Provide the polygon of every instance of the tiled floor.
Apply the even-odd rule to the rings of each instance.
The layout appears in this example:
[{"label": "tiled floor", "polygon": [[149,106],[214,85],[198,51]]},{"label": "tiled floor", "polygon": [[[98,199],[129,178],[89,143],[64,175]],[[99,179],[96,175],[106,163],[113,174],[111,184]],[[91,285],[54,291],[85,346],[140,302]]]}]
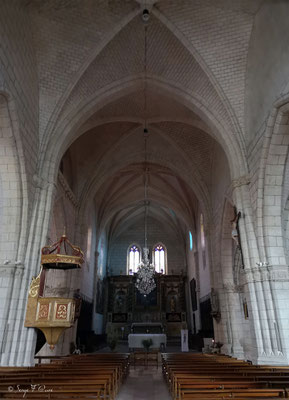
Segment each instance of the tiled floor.
[{"label": "tiled floor", "polygon": [[141,366],[136,366],[136,368],[131,367],[130,372],[128,377],[121,388],[116,400],[170,400],[172,399],[170,395],[165,382],[162,375],[161,368],[151,367],[145,368]]}]

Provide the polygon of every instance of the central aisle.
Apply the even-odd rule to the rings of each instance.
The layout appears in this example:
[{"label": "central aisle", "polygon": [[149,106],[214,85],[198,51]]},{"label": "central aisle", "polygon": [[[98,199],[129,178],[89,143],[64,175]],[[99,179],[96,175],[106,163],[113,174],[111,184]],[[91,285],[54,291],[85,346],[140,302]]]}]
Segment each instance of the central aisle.
[{"label": "central aisle", "polygon": [[172,400],[168,390],[162,375],[161,367],[158,368],[149,366],[147,369],[141,366],[136,366],[136,368],[131,367],[129,375],[127,379],[124,383],[116,399],[117,400]]}]

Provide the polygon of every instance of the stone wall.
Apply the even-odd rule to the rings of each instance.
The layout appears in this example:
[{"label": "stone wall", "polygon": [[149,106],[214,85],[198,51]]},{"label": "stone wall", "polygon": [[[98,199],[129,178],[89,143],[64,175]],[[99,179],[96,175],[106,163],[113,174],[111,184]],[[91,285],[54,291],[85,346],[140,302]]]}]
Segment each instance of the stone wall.
[{"label": "stone wall", "polygon": [[[148,218],[148,246],[151,252],[153,246],[161,242],[167,248],[167,259],[168,273],[181,273],[182,269],[185,273],[186,260],[185,262],[185,248],[182,241],[173,230],[160,224],[158,221]],[[144,245],[144,227],[141,220],[139,222],[132,226],[119,236],[115,238],[115,242],[109,243],[109,248],[108,265],[110,273],[114,275],[122,274],[126,274],[128,249],[133,244],[138,244],[142,249]]]}]

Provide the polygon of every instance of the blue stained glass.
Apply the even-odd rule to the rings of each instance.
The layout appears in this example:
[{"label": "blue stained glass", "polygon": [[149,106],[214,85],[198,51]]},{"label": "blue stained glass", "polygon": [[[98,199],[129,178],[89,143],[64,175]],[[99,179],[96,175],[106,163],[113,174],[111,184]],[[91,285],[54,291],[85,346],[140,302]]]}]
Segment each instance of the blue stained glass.
[{"label": "blue stained glass", "polygon": [[189,230],[189,234],[190,246],[190,250],[194,249],[193,248],[193,239],[192,234]]}]

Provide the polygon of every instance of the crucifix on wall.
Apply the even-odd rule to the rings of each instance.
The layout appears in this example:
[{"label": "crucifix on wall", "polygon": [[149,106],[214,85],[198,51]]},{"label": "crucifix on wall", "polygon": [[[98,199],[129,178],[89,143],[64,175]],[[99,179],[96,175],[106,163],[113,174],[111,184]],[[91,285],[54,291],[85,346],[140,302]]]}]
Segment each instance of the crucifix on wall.
[{"label": "crucifix on wall", "polygon": [[240,237],[239,230],[239,220],[241,216],[241,212],[239,211],[238,213],[236,207],[234,207],[234,218],[235,219],[231,220],[232,230],[231,234],[233,239],[237,245],[238,246],[240,247],[240,243],[239,238]]},{"label": "crucifix on wall", "polygon": [[240,233],[239,228],[239,221],[241,217],[241,211],[237,212],[237,208],[235,206],[234,208],[234,218],[231,222],[232,229],[231,234],[233,240],[235,244],[234,265],[233,274],[234,278],[234,282],[237,286],[239,283],[239,277],[240,269],[244,268],[244,263],[241,245]]}]

